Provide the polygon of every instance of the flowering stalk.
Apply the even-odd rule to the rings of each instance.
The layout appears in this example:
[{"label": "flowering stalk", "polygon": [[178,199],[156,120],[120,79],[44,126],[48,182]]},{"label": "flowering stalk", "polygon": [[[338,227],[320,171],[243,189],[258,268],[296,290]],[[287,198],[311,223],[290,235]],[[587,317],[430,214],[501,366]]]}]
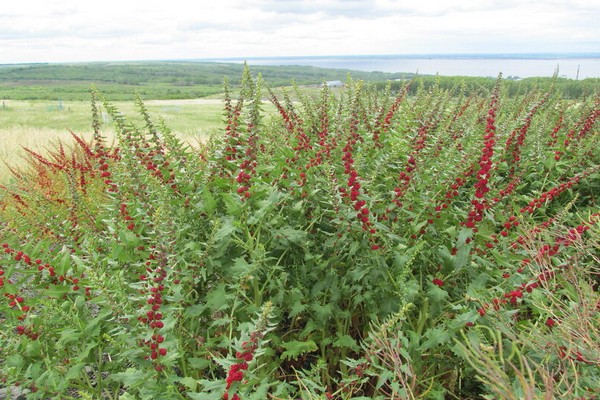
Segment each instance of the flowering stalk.
[{"label": "flowering stalk", "polygon": [[471,202],[473,206],[464,225],[469,228],[476,231],[476,224],[482,220],[484,211],[490,206],[485,197],[490,190],[488,185],[491,171],[493,164],[492,158],[494,153],[495,137],[496,131],[495,120],[498,107],[499,88],[500,76],[493,92],[488,112],[484,138],[484,147],[479,162],[479,169],[476,175],[477,181],[474,186],[476,190],[475,197]]},{"label": "flowering stalk", "polygon": [[244,378],[244,373],[248,370],[249,364],[254,360],[258,349],[264,336],[267,332],[269,328],[269,321],[273,307],[272,302],[268,302],[264,305],[255,327],[250,336],[249,340],[242,342],[240,351],[236,351],[236,360],[229,368],[226,379],[226,390],[222,398],[225,400],[240,400],[241,398],[237,392],[238,388],[232,386],[236,383],[242,383]]}]

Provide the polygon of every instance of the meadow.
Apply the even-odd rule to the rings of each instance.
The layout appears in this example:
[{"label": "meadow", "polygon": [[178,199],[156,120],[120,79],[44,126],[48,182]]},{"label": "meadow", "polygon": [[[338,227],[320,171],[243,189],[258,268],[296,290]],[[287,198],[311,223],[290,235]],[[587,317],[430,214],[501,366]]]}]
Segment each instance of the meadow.
[{"label": "meadow", "polygon": [[[220,100],[174,104],[137,99],[118,104],[94,89],[89,103],[63,103],[76,114],[89,109],[89,123],[83,117],[69,144],[29,152],[0,188],[0,290],[0,386],[31,399],[490,399],[595,399],[600,389],[599,307],[600,213],[599,93],[585,89],[576,99],[562,91],[559,83],[512,91],[513,84],[501,79],[471,89],[460,83],[447,87],[442,80],[393,82],[381,87],[348,76],[344,89],[290,87],[272,92],[262,78],[246,67],[231,85],[226,82]],[[45,115],[54,103],[10,103],[8,107],[37,108],[30,125],[61,130],[62,117]],[[187,118],[215,133],[191,147],[181,135],[199,133],[179,124]],[[193,106],[211,107],[206,114]]]},{"label": "meadow", "polygon": [[[92,137],[90,101],[8,100],[4,100],[0,106],[0,168],[0,182],[9,178],[7,165],[20,165],[23,161],[23,147],[38,151],[51,147],[59,141],[69,144],[73,142],[70,131],[87,139]],[[178,137],[192,145],[205,140],[223,130],[222,99],[216,98],[165,100],[149,100],[146,105],[155,118],[162,118]],[[114,104],[124,113],[131,115],[136,122],[134,101],[121,101]],[[101,119],[105,124],[103,135],[110,139],[115,137],[108,114],[100,110]]]}]

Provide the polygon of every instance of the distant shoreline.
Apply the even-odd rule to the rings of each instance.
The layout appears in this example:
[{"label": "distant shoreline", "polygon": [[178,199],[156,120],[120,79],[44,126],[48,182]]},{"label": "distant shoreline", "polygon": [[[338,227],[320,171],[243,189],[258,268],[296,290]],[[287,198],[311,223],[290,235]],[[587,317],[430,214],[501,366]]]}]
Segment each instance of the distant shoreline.
[{"label": "distant shoreline", "polygon": [[295,60],[299,61],[304,60],[355,60],[359,59],[384,60],[421,59],[467,60],[465,59],[508,60],[554,60],[569,59],[573,60],[582,59],[600,59],[600,52],[564,53],[556,53],[549,52],[545,53],[450,53],[446,54],[438,53],[412,54],[395,54],[363,55],[336,55],[272,56],[248,57],[220,57],[189,59],[179,60],[182,61],[234,61],[245,60],[249,61],[262,60],[282,60],[291,61]]},{"label": "distant shoreline", "polygon": [[213,58],[186,60],[192,62],[248,63],[252,66],[308,66],[343,70],[374,71],[390,73],[419,73],[429,75],[495,77],[501,72],[505,77],[521,78],[532,77],[551,77],[558,67],[559,76],[572,79],[600,78],[600,52],[587,52],[585,53],[505,53],[483,54],[433,54],[389,55],[348,55],[304,56]]}]

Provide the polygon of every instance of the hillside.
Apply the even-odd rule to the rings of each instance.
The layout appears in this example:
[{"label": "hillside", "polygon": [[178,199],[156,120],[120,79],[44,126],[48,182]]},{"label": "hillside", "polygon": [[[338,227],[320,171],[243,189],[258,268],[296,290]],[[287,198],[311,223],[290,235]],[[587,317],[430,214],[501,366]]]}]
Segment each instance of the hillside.
[{"label": "hillside", "polygon": [[[64,64],[38,64],[0,65],[0,98],[18,100],[54,100],[58,98],[65,100],[89,100],[90,85],[95,84],[111,100],[130,100],[132,92],[139,92],[144,98],[163,99],[179,99],[203,97],[222,92],[223,77],[229,77],[233,86],[239,85],[243,65],[231,63],[158,61],[156,62],[107,62]],[[254,66],[252,72],[261,74],[267,85],[274,87],[289,85],[292,80],[301,85],[317,85],[326,80],[345,80],[348,70],[329,69],[303,66]],[[393,74],[389,73],[352,71],[353,78],[371,82],[378,82],[411,76],[411,74]]]}]

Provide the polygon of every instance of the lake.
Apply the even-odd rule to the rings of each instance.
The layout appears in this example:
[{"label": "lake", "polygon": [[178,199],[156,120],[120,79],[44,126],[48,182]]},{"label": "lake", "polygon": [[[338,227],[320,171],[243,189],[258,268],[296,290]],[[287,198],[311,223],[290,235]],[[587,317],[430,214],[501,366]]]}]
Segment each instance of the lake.
[{"label": "lake", "polygon": [[350,70],[392,72],[409,72],[430,75],[496,77],[501,71],[505,78],[510,77],[551,77],[558,66],[559,76],[573,79],[600,78],[600,53],[586,53],[584,54],[501,54],[486,55],[482,54],[468,55],[400,55],[370,56],[326,56],[304,57],[261,57],[212,59],[209,61],[228,62],[242,62],[247,61],[249,65],[299,65]]}]

